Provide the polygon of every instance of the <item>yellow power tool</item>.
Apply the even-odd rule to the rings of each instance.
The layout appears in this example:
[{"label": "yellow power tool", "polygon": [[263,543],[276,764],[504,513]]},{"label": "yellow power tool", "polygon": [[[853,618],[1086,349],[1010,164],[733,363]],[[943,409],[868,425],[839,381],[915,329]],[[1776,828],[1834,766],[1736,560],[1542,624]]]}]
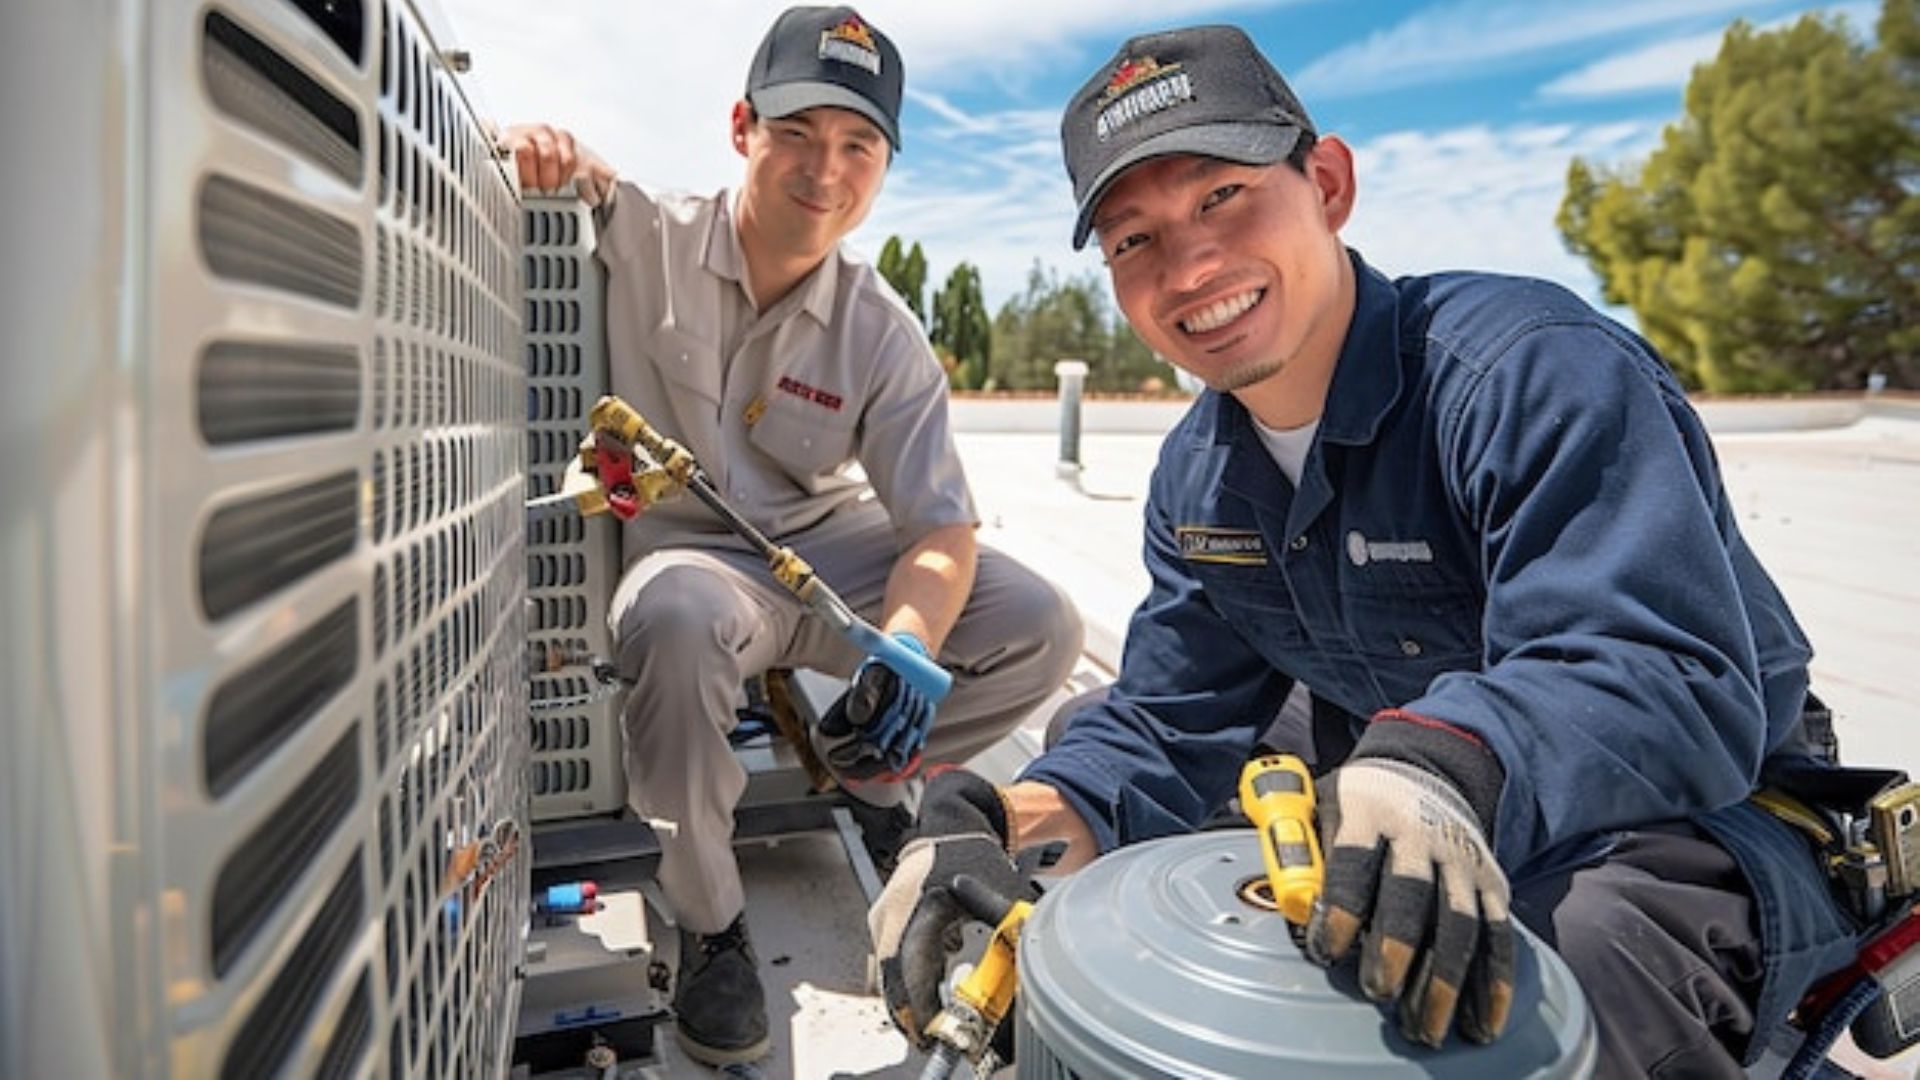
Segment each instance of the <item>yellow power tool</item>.
[{"label": "yellow power tool", "polygon": [[1294,924],[1304,926],[1324,885],[1324,865],[1314,825],[1314,789],[1311,775],[1302,759],[1292,755],[1272,755],[1253,759],[1244,766],[1238,790],[1242,808],[1258,832],[1274,899],[1284,917]]}]

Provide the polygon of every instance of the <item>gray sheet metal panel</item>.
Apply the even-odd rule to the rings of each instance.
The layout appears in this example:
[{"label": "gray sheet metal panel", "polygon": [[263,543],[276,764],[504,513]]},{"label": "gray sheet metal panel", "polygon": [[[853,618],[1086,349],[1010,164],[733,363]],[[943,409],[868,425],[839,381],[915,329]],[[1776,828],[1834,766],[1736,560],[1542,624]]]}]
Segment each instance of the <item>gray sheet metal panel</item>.
[{"label": "gray sheet metal panel", "polygon": [[0,605],[8,624],[0,639],[0,1016],[0,1076],[147,1074],[159,1054],[152,1027],[131,1006],[159,995],[150,941],[134,931],[123,890],[142,888],[139,860],[119,855],[141,839],[152,793],[138,764],[150,736],[133,725],[139,601],[126,582],[138,553],[119,472],[135,450],[138,385],[127,365],[127,328],[140,300],[127,286],[133,254],[125,204],[143,146],[126,117],[142,57],[112,47],[135,29],[135,13],[120,4],[7,5],[0,20],[0,132],[10,146],[34,145],[62,168],[11,168],[0,223],[13,253],[0,277],[0,322],[6,327],[6,392],[0,394],[0,487],[7,509],[0,517]]},{"label": "gray sheet metal panel", "polygon": [[[611,391],[604,323],[605,273],[593,255],[595,238],[592,214],[575,198],[533,198],[523,201],[521,273],[525,284],[525,363],[528,395],[528,496],[557,492],[567,465],[587,431],[587,415],[597,398]],[[531,702],[580,701],[579,706],[531,713],[533,819],[543,821],[621,810],[626,800],[619,715],[620,696],[602,693],[584,666],[530,677]],[[564,515],[531,526],[528,537],[530,644],[577,656],[615,658],[606,616],[620,569],[619,532],[615,519],[605,515],[589,520]]]},{"label": "gray sheet metal panel", "polygon": [[449,906],[440,886],[457,851],[501,821],[525,836],[523,413],[515,194],[412,6],[258,2],[35,6],[9,13],[0,53],[8,70],[7,133],[57,134],[64,180],[9,210],[10,238],[45,262],[7,312],[42,352],[8,406],[9,473],[36,484],[10,501],[4,563],[8,714],[0,917],[0,1073],[7,1075],[488,1075],[505,1071],[526,894],[524,856]]}]

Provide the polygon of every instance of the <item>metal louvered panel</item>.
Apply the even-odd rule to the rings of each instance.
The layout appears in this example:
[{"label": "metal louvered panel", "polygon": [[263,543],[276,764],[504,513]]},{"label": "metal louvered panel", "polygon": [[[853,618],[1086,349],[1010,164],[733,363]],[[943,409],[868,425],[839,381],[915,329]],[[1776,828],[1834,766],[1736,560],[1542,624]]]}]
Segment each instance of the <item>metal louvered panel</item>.
[{"label": "metal louvered panel", "polygon": [[274,438],[351,430],[359,423],[362,399],[360,358],[352,347],[338,345],[216,342],[203,351],[198,371],[197,412],[201,436],[214,446]]},{"label": "metal louvered panel", "polygon": [[358,307],[361,298],[363,258],[360,235],[350,221],[257,186],[218,174],[208,177],[201,190],[198,209],[199,237],[203,256],[216,274],[228,279],[300,294],[348,308]]},{"label": "metal louvered panel", "polygon": [[[536,198],[523,203],[521,272],[525,283],[525,356],[528,408],[528,496],[558,491],[566,467],[587,431],[587,411],[610,387],[604,328],[604,270],[593,257],[594,229],[590,212],[574,198]],[[533,815],[536,821],[618,811],[626,802],[619,719],[620,697],[603,692],[584,666],[578,665],[531,677]],[[595,519],[553,518],[530,527],[528,541],[530,644],[537,655],[615,658],[605,619],[619,574],[619,534],[613,517]]]},{"label": "metal louvered panel", "polygon": [[220,508],[211,516],[203,535],[198,568],[203,606],[209,618],[218,619],[265,598],[351,552],[357,543],[360,503],[356,473],[348,471],[290,488],[253,497]]},{"label": "metal louvered panel", "polygon": [[[517,199],[419,7],[357,0],[228,0],[151,5],[29,5],[0,37],[0,70],[27,72],[72,108],[54,141],[86,178],[40,204],[45,221],[8,224],[48,270],[20,288],[37,313],[8,323],[61,352],[17,392],[33,421],[8,469],[57,480],[8,521],[0,599],[27,631],[5,641],[7,716],[27,718],[0,746],[0,788],[25,817],[0,816],[0,846],[30,859],[0,880],[0,1076],[502,1075],[510,1047],[528,869],[511,838],[526,834],[524,407]],[[74,219],[97,222],[97,247],[71,233]],[[13,94],[1,107],[15,136]]]},{"label": "metal louvered panel", "polygon": [[223,977],[277,905],[286,900],[307,866],[306,854],[327,839],[357,803],[361,787],[358,748],[360,735],[356,726],[340,742],[232,854],[221,869],[211,899],[213,972]]},{"label": "metal louvered panel", "polygon": [[203,58],[207,90],[214,103],[223,111],[334,171],[345,183],[358,184],[364,168],[360,120],[351,107],[309,77],[285,57],[221,13],[207,14]]}]

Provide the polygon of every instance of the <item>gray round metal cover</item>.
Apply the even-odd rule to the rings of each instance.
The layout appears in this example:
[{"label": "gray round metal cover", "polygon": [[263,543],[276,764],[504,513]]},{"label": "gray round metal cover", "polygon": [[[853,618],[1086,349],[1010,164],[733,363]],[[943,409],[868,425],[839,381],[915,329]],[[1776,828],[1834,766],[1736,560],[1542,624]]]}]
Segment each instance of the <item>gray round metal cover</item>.
[{"label": "gray round metal cover", "polygon": [[1326,970],[1307,961],[1279,913],[1259,908],[1247,894],[1265,875],[1258,843],[1252,830],[1229,830],[1147,842],[1112,853],[1060,884],[1043,898],[1027,923],[1019,949],[1017,1077],[1053,1080],[1069,1077],[1359,1077],[1555,1078],[1590,1076],[1597,1051],[1592,1018],[1573,976],[1554,952],[1518,925],[1515,1000],[1507,1031],[1484,1047],[1453,1037],[1437,1050],[1403,1040],[1390,1008],[1368,1002],[1360,993],[1353,963]]}]

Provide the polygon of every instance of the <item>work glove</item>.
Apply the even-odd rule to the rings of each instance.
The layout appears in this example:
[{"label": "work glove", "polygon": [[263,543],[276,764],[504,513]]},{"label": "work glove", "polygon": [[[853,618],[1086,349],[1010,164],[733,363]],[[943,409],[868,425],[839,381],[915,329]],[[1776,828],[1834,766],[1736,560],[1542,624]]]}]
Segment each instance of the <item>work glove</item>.
[{"label": "work glove", "polygon": [[[1509,886],[1486,840],[1503,775],[1497,760],[1468,735],[1377,719],[1356,748],[1354,758],[1319,783],[1319,821],[1326,866],[1325,888],[1306,927],[1306,955],[1324,966],[1342,959],[1360,936],[1360,986],[1372,1001],[1397,1002],[1400,1028],[1408,1040],[1439,1047],[1456,1018],[1462,1035],[1475,1042],[1492,1042],[1506,1025],[1513,995],[1514,945],[1509,915]],[[1387,723],[1393,730],[1372,738]],[[1464,786],[1448,774],[1465,776]]]},{"label": "work glove", "polygon": [[[915,772],[936,712],[932,702],[878,659],[870,656],[856,670],[848,688],[820,719],[817,746],[826,762],[841,776],[855,780],[902,780]],[[898,630],[892,637],[921,656],[929,656],[926,646],[914,634]]]},{"label": "work glove", "polygon": [[928,780],[917,823],[893,873],[867,916],[889,1016],[912,1043],[925,1050],[929,1045],[924,1028],[941,1011],[940,987],[945,978],[948,955],[962,946],[962,931],[971,920],[955,893],[955,880],[965,874],[1009,900],[1034,899],[1038,893],[1008,852],[1009,816],[1000,791],[976,774],[954,768]]}]

